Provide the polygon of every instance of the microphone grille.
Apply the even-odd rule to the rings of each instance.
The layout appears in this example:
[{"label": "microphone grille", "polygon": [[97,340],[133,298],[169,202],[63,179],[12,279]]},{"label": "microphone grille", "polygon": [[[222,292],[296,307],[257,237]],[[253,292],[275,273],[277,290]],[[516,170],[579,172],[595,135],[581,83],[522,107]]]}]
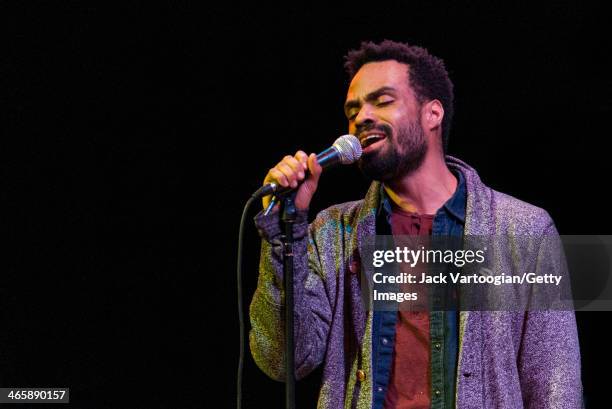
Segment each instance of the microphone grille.
[{"label": "microphone grille", "polygon": [[358,138],[350,134],[345,135],[341,136],[335,141],[333,145],[337,150],[339,154],[340,160],[342,164],[352,164],[360,158],[362,154],[362,148]]}]

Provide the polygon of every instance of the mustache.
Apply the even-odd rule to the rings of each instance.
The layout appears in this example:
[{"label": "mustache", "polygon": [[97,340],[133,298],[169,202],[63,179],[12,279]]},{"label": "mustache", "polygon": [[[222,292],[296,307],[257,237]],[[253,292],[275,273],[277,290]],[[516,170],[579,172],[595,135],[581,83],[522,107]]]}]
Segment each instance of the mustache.
[{"label": "mustache", "polygon": [[381,132],[385,134],[387,138],[390,138],[392,134],[392,130],[388,125],[384,124],[377,124],[369,123],[364,125],[358,126],[356,128],[355,136],[360,140],[363,133],[373,131],[377,131]]}]

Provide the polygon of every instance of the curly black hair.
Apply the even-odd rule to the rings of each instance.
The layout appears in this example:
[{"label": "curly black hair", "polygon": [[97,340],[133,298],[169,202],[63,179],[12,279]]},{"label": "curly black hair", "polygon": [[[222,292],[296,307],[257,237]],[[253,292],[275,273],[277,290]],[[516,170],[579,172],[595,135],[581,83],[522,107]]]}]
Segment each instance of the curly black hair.
[{"label": "curly black hair", "polygon": [[344,66],[351,80],[359,69],[366,63],[379,61],[394,60],[408,65],[408,69],[410,85],[414,91],[417,99],[420,104],[428,100],[439,99],[445,111],[442,123],[442,144],[445,153],[447,149],[450,129],[454,109],[453,104],[454,100],[453,85],[444,64],[443,60],[432,55],[424,48],[390,40],[385,40],[377,44],[373,42],[362,42],[359,49],[352,50],[347,53]]}]

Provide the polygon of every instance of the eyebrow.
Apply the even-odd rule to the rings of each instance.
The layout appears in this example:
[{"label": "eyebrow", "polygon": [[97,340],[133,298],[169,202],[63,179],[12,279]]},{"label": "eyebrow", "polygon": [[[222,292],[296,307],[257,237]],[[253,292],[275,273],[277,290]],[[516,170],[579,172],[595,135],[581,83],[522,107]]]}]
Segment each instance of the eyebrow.
[{"label": "eyebrow", "polygon": [[[388,86],[384,86],[366,95],[365,100],[368,101],[376,100],[378,98],[383,95],[388,94],[394,95],[396,93],[396,89],[392,87]],[[350,109],[359,107],[361,103],[357,100],[350,100],[345,103],[344,108],[346,114]]]}]

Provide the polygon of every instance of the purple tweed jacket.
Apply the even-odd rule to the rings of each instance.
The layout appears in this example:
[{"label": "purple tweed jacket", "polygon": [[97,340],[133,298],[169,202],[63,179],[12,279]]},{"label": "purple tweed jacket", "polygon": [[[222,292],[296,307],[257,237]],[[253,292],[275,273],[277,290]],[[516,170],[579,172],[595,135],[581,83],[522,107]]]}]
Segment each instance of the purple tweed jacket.
[{"label": "purple tweed jacket", "polygon": [[[363,200],[333,206],[322,211],[309,226],[306,212],[300,212],[295,228],[295,349],[296,377],[302,378],[319,365],[323,365],[322,384],[317,408],[372,408],[371,350],[372,314],[361,303],[358,244],[365,237],[375,234],[375,215],[379,202],[379,183],[374,182]],[[456,395],[456,407],[464,409],[489,408],[582,408],[579,348],[574,311],[466,311],[460,313],[459,342]],[[250,346],[255,362],[272,379],[283,380],[283,300],[280,228],[277,214],[256,217],[256,224],[263,239],[258,285],[250,307]],[[447,156],[448,167],[461,171],[466,180],[467,194],[465,235],[558,235],[553,222],[546,211],[484,186],[474,169],[458,159]],[[516,274],[516,266],[535,265],[515,262],[509,248],[500,266],[510,274]],[[358,370],[367,376],[356,376]]]}]

